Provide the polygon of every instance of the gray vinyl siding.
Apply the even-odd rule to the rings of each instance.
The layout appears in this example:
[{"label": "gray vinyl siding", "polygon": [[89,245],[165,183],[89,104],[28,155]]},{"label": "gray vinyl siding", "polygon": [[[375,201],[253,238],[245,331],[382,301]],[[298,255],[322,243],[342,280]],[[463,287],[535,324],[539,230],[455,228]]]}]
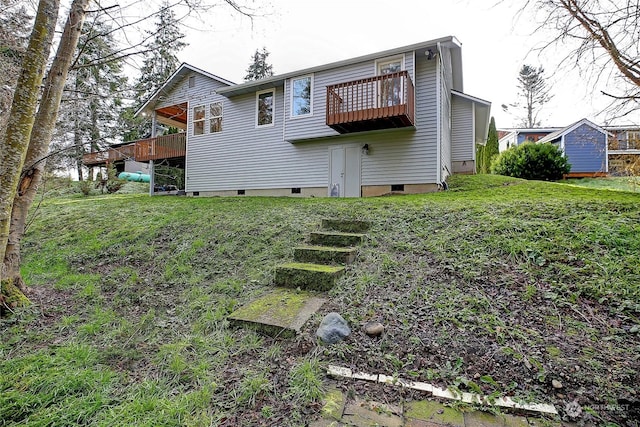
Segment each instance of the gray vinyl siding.
[{"label": "gray vinyl siding", "polygon": [[444,181],[448,175],[450,175],[452,170],[451,159],[451,133],[452,129],[451,116],[451,104],[452,74],[450,49],[444,48],[441,50],[442,58],[441,56],[440,79],[440,91],[441,102],[440,104],[441,112],[440,116],[441,120],[440,124],[441,130],[441,149],[440,149],[442,173],[441,178]]},{"label": "gray vinyl siding", "polygon": [[473,106],[471,102],[458,96],[452,96],[452,151],[451,153],[452,161],[468,161],[474,159],[474,133]]},{"label": "gray vinyl siding", "polygon": [[[435,183],[437,175],[437,136],[436,61],[428,61],[421,55],[415,62],[413,52],[405,54],[405,67],[410,73],[416,89],[416,128],[339,135],[326,125],[325,112],[326,85],[375,75],[375,62],[371,61],[333,70],[314,73],[313,116],[291,119],[289,105],[290,93],[282,87],[276,87],[274,127],[255,127],[256,93],[228,97],[215,94],[215,87],[220,83],[210,79],[210,85],[196,85],[200,90],[188,93],[190,124],[193,106],[223,101],[223,132],[194,136],[190,125],[187,143],[186,188],[187,192],[303,187],[327,187],[329,177],[329,146],[369,144],[370,154],[361,156],[361,185],[378,185]],[[185,91],[183,85],[189,85],[186,77],[171,95],[169,105],[185,101],[174,92]],[[290,87],[290,79],[285,83],[285,88]]]},{"label": "gray vinyl siding", "polygon": [[606,135],[586,124],[583,124],[564,136],[564,150],[571,167],[571,173],[582,172],[607,172],[606,165],[607,148],[606,145]]},{"label": "gray vinyl siding", "polygon": [[[350,65],[345,67],[318,72],[313,74],[312,115],[306,116],[292,117],[290,101],[292,80],[306,75],[302,74],[292,79],[288,79],[285,84],[285,132],[284,139],[291,142],[308,139],[340,135],[326,125],[326,88],[330,85],[376,76],[376,61],[367,61]],[[413,51],[403,54],[405,68],[414,81],[414,58]]]},{"label": "gray vinyl siding", "polygon": [[[169,93],[164,96],[163,100],[156,105],[154,109],[159,109],[168,106],[188,102],[189,108],[209,102],[217,89],[228,86],[220,82],[198,73],[193,72],[188,75]],[[195,84],[193,88],[189,88],[188,84],[190,75],[195,77]]]}]

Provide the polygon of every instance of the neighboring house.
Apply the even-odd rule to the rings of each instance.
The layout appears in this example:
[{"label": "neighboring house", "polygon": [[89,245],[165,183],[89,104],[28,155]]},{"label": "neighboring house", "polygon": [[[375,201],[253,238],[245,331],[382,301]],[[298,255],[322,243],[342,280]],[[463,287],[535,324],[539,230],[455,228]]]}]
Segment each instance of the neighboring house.
[{"label": "neighboring house", "polygon": [[451,173],[475,173],[475,144],[486,142],[490,114],[490,103],[463,93],[461,45],[452,36],[253,81],[236,84],[184,63],[136,113],[151,116],[155,122],[179,128],[184,132],[135,142],[135,160],[152,163],[159,160],[185,167],[186,192],[190,195],[233,195],[374,196],[392,193],[419,193],[437,190]]},{"label": "neighboring house", "polygon": [[521,144],[527,141],[536,142],[547,135],[560,129],[561,128],[533,128],[529,129],[525,128],[516,128],[512,129],[499,130],[499,151],[501,152],[507,150],[507,149]]},{"label": "neighboring house", "polygon": [[594,124],[587,119],[583,119],[557,131],[551,133],[536,142],[541,143],[549,142],[558,146],[564,153],[572,167],[568,177],[583,177],[606,176],[608,172],[608,149],[607,144],[608,132],[604,129]]},{"label": "neighboring house", "polygon": [[603,128],[609,132],[608,144],[609,162],[609,173],[613,175],[638,175],[640,172],[640,126],[606,126]]}]

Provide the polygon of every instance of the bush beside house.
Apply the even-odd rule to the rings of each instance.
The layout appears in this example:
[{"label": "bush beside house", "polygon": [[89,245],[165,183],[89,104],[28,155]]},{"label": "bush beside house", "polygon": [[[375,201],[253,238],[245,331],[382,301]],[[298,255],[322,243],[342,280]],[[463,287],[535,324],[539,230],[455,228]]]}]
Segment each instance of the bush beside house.
[{"label": "bush beside house", "polygon": [[571,166],[559,148],[550,143],[537,144],[527,142],[504,151],[498,155],[491,165],[491,172],[496,174],[532,180],[555,180],[562,179],[564,175],[570,172]]}]

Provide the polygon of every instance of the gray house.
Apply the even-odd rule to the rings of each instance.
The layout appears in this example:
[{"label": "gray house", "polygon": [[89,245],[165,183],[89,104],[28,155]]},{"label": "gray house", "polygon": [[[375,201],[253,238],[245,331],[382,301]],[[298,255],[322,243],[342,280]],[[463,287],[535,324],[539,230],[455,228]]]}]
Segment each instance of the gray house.
[{"label": "gray house", "polygon": [[374,196],[392,193],[419,193],[437,190],[451,173],[475,173],[475,144],[484,144],[487,136],[491,103],[463,93],[461,44],[451,36],[249,82],[236,84],[184,63],[136,113],[151,116],[155,122],[179,128],[182,133],[136,141],[135,161],[172,161],[185,167],[185,191],[192,196],[229,195]]}]

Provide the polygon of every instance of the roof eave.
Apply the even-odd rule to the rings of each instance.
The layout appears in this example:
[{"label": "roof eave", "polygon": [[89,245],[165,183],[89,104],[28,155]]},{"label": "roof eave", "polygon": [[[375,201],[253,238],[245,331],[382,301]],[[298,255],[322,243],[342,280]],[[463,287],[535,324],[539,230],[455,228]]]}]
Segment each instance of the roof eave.
[{"label": "roof eave", "polygon": [[218,89],[216,93],[229,97],[249,93],[276,86],[282,86],[286,80],[293,77],[300,76],[335,68],[376,59],[381,57],[390,56],[409,51],[424,49],[431,47],[435,47],[438,43],[450,47],[461,46],[460,42],[453,36],[449,36],[441,38],[387,50],[373,53],[357,57],[331,63],[285,73],[264,79],[243,83],[227,88]]}]

